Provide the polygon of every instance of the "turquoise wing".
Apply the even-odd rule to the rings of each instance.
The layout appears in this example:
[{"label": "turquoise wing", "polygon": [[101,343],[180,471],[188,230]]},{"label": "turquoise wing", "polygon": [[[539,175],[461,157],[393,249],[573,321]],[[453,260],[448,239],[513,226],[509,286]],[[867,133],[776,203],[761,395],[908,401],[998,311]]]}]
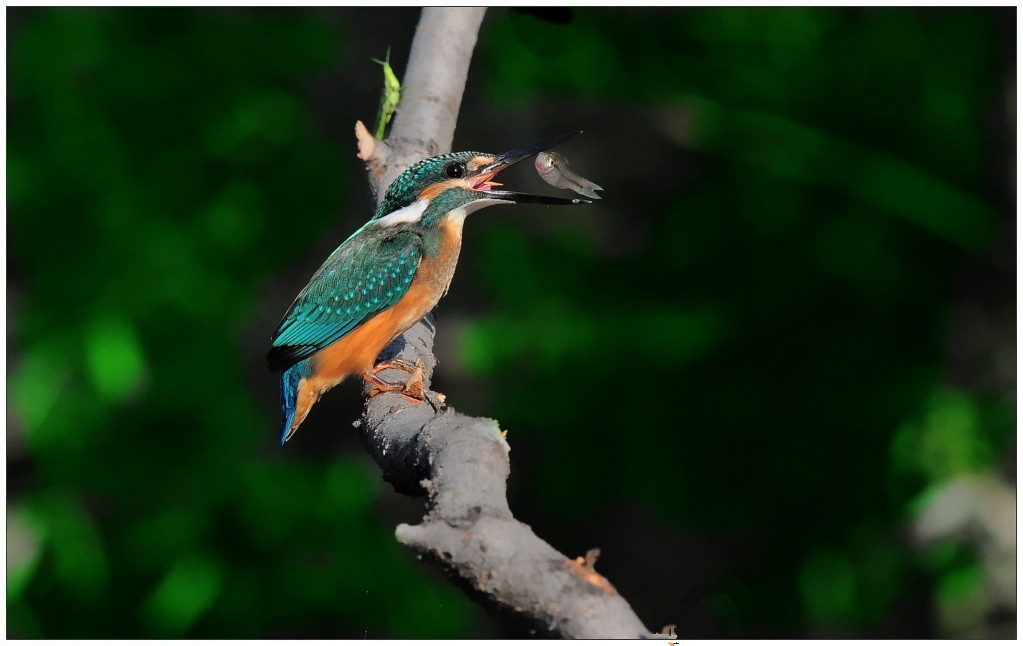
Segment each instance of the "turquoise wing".
[{"label": "turquoise wing", "polygon": [[377,313],[395,305],[407,291],[413,280],[422,255],[422,240],[416,233],[406,230],[379,237],[355,235],[333,252],[299,295],[281,322],[272,338],[272,348],[267,356],[269,368],[274,371],[286,369],[339,340]]}]

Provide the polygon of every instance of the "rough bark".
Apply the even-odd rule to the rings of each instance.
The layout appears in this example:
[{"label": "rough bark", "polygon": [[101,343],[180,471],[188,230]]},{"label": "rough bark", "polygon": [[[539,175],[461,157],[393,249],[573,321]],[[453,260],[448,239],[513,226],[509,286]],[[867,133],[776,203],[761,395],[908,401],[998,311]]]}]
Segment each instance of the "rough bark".
[{"label": "rough bark", "polygon": [[[396,357],[423,366],[426,401],[418,403],[399,393],[384,393],[366,399],[362,421],[357,423],[366,447],[383,471],[384,478],[400,493],[428,498],[427,512],[420,525],[399,525],[396,538],[424,559],[435,563],[476,601],[521,625],[529,633],[554,637],[599,638],[636,638],[650,635],[629,605],[593,568],[596,552],[571,560],[537,537],[529,527],[513,518],[506,499],[506,481],[510,470],[509,447],[494,420],[464,416],[443,403],[444,397],[428,388],[436,360],[433,355],[434,323],[432,314],[415,325],[384,352],[381,359]],[[426,8],[412,45],[401,102],[388,140],[377,143],[360,124],[356,127],[361,159],[365,160],[375,194],[380,196],[388,184],[411,162],[450,150],[463,89],[484,10],[471,8]],[[379,375],[390,382],[408,378],[406,373],[386,370]]]}]

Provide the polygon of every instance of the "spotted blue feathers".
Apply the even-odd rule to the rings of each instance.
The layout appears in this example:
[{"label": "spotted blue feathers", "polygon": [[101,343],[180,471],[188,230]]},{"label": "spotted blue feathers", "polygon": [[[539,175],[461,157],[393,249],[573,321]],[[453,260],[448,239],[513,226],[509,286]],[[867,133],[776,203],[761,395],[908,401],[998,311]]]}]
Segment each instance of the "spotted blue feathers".
[{"label": "spotted blue feathers", "polygon": [[381,236],[355,236],[335,250],[296,299],[273,336],[272,348],[267,358],[271,370],[285,370],[339,340],[377,313],[394,306],[411,286],[423,252],[423,240],[416,232],[405,229]]}]

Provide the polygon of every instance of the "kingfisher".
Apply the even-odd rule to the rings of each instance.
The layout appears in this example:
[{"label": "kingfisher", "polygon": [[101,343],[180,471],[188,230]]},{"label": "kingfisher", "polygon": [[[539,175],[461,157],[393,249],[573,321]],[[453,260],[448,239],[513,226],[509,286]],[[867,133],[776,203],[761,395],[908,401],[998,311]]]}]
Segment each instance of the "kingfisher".
[{"label": "kingfisher", "polygon": [[330,255],[293,302],[272,337],[272,347],[267,356],[269,369],[281,372],[282,444],[292,437],[321,395],[350,376],[360,376],[375,387],[371,393],[402,391],[410,395],[409,383],[389,383],[376,374],[382,370],[395,368],[414,374],[414,366],[395,360],[376,363],[383,349],[430,312],[447,292],[454,273],[461,246],[465,216],[486,206],[514,203],[574,205],[589,201],[500,190],[494,179],[502,170],[551,148],[582,132],[576,131],[497,155],[474,152],[455,152],[432,157],[413,164],[389,185],[375,214]]}]

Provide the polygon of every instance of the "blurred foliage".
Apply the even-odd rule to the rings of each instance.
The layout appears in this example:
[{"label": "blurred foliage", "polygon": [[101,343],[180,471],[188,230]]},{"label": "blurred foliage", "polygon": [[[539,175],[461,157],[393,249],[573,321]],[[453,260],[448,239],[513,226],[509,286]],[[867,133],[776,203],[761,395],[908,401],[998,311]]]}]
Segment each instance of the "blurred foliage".
[{"label": "blurred foliage", "polygon": [[[902,526],[929,489],[954,475],[992,469],[1011,442],[1015,411],[998,394],[948,387],[943,380],[949,313],[957,267],[988,252],[999,229],[985,129],[1007,78],[1000,64],[999,14],[982,10],[743,9],[558,11],[551,22],[530,12],[492,11],[481,37],[478,65],[490,101],[508,109],[550,101],[627,107],[635,121],[607,126],[634,132],[635,147],[578,166],[608,191],[592,212],[622,219],[647,235],[636,250],[610,254],[600,240],[568,227],[542,233],[499,222],[474,239],[487,308],[471,320],[458,340],[461,363],[476,380],[498,385],[485,413],[513,430],[508,440],[539,447],[536,468],[522,475],[530,510],[566,525],[579,523],[610,503],[637,501],[673,530],[756,547],[755,558],[737,558],[706,595],[718,635],[802,635],[821,627],[845,635],[878,634],[924,575],[944,600],[973,595],[979,570],[968,546],[948,542],[918,560],[901,537]],[[323,236],[346,197],[341,156],[317,131],[307,81],[338,66],[344,31],[361,29],[357,19],[332,21],[317,13],[274,10],[48,9],[20,11],[8,49],[9,435],[24,437],[8,497],[8,621],[10,636],[55,638],[467,636],[476,611],[458,590],[424,579],[373,505],[390,493],[362,455],[303,461],[275,447],[275,405],[255,398],[248,370],[262,361],[246,341],[267,283]],[[622,164],[641,166],[648,137],[700,170],[684,178],[675,166],[643,169],[643,184],[614,186]],[[656,189],[657,204],[641,213],[629,205]]]},{"label": "blurred foliage", "polygon": [[[983,130],[1007,78],[999,69],[998,17],[982,11],[787,9],[576,12],[569,28],[531,12],[510,12],[495,24],[487,42],[488,88],[510,106],[547,96],[633,105],[635,148],[591,164],[596,181],[606,180],[618,163],[644,164],[642,139],[662,134],[705,169],[696,181],[680,181],[654,213],[629,212],[629,197],[656,186],[610,187],[599,206],[618,210],[650,229],[650,246],[626,257],[604,257],[583,234],[534,239],[513,226],[494,228],[482,243],[483,279],[495,310],[471,323],[460,338],[462,361],[479,374],[503,376],[490,413],[541,445],[539,463],[528,481],[534,500],[552,516],[582,516],[607,498],[635,496],[679,528],[720,537],[754,535],[771,553],[741,574],[748,591],[728,600],[718,618],[738,634],[791,630],[800,622],[852,635],[880,629],[910,590],[916,561],[898,534],[919,493],[957,473],[991,468],[1012,441],[1015,409],[992,393],[949,391],[943,385],[947,322],[956,267],[991,248],[997,225],[995,204],[987,200],[990,157]],[[940,595],[969,583],[962,567],[937,568]],[[650,167],[643,177],[671,186],[672,168]],[[597,479],[564,476],[573,463],[602,475]],[[727,580],[716,591],[728,598]]]}]

